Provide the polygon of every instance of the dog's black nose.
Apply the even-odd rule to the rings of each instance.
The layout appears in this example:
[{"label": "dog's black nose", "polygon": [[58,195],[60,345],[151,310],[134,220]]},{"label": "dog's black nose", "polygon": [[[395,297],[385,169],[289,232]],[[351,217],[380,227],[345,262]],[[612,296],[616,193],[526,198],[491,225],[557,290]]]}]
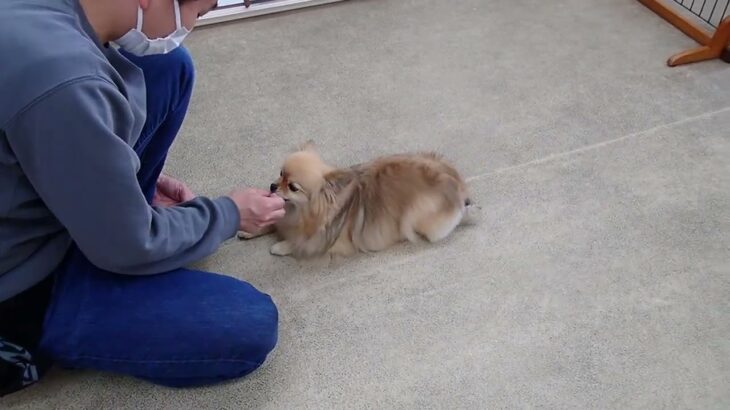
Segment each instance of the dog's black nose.
[{"label": "dog's black nose", "polygon": [[275,193],[277,191],[278,187],[279,186],[275,183],[273,183],[270,185],[270,189],[271,193]]}]

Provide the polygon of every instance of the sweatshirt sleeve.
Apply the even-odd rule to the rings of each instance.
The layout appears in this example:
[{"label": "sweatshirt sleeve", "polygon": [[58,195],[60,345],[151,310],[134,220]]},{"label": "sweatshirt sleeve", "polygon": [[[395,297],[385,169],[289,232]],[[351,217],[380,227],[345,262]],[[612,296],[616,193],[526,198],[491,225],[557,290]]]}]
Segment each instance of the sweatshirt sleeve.
[{"label": "sweatshirt sleeve", "polygon": [[147,204],[136,177],[140,162],[138,157],[129,144],[133,117],[126,99],[111,83],[99,78],[90,77],[65,83],[37,100],[14,118],[4,127],[11,148],[22,170],[48,208],[68,231],[71,237],[91,262],[102,269],[122,274],[151,274],[172,270],[207,256],[216,250],[222,242],[235,234],[239,224],[238,209],[231,199],[226,197],[215,199],[200,197],[175,207],[157,208]]}]

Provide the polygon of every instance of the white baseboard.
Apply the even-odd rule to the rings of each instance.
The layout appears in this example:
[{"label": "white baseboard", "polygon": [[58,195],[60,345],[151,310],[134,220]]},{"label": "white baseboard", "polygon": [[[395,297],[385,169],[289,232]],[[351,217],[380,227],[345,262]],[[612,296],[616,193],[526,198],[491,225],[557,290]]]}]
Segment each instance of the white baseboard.
[{"label": "white baseboard", "polygon": [[202,26],[240,19],[302,8],[343,1],[344,0],[274,0],[263,3],[256,3],[247,8],[243,5],[228,7],[212,10],[198,20],[197,25]]}]

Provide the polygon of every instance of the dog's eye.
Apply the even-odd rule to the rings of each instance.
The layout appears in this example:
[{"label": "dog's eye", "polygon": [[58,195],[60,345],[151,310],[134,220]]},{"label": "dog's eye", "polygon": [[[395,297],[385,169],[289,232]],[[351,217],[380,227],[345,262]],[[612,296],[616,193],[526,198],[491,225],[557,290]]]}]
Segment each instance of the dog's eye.
[{"label": "dog's eye", "polygon": [[293,192],[297,192],[299,189],[293,183],[289,183],[288,186],[289,190]]},{"label": "dog's eye", "polygon": [[283,170],[281,170],[280,173],[280,177],[283,177]]}]

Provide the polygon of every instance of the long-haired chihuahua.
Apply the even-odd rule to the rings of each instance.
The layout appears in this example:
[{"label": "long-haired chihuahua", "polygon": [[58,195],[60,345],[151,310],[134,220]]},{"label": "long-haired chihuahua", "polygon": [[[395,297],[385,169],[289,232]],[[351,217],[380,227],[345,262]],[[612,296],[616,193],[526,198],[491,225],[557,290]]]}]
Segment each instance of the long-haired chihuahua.
[{"label": "long-haired chihuahua", "polygon": [[[379,158],[370,162],[343,169],[333,168],[321,159],[313,144],[310,142],[285,160],[279,178],[270,186],[271,192],[285,199],[286,216],[274,226],[280,241],[272,246],[271,253],[278,256],[291,255],[298,258],[305,258],[326,255],[348,255],[358,252],[371,252],[383,250],[403,240],[415,242],[420,236],[431,242],[439,241],[449,235],[461,222],[471,204],[464,180],[455,169],[438,155],[433,153],[393,155]],[[251,238],[271,231],[254,234],[242,234],[241,238]]]}]

